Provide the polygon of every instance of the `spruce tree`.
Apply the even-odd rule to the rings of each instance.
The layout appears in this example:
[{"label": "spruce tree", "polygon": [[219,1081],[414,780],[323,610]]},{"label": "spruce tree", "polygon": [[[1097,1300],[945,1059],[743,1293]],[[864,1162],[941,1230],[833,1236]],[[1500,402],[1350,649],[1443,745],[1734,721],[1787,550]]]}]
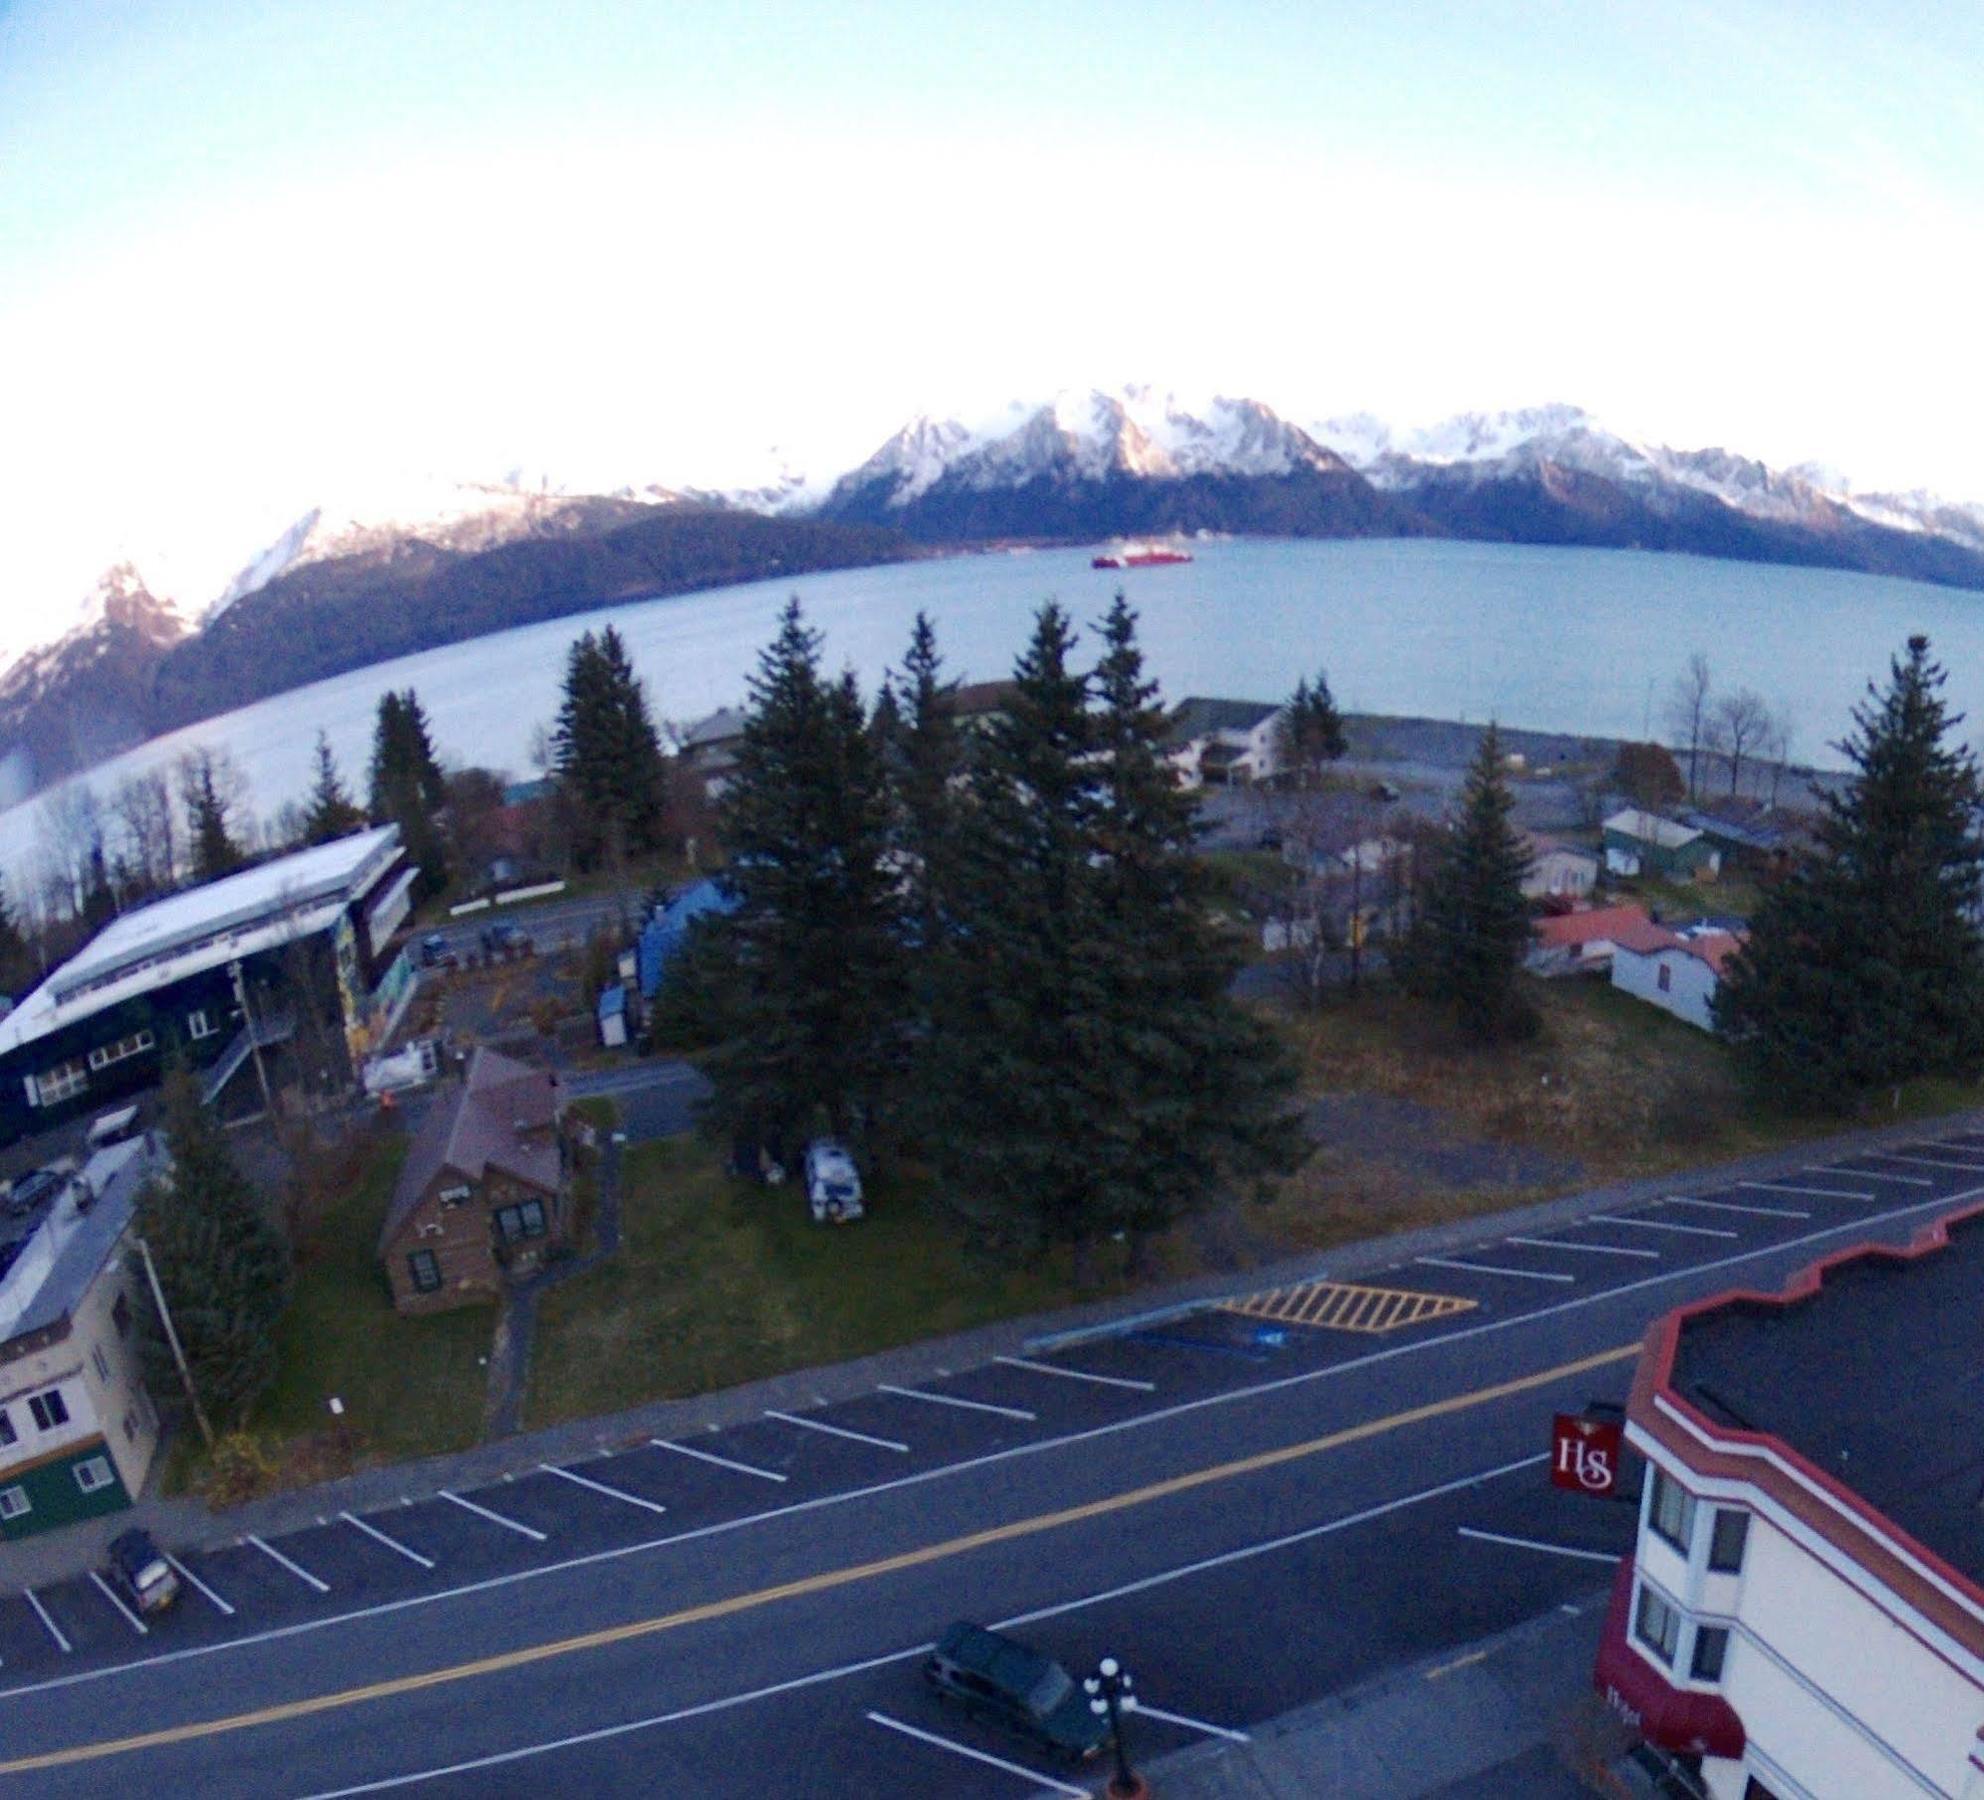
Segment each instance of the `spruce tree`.
[{"label": "spruce tree", "polygon": [[946,1111],[945,1129],[927,1146],[944,1174],[946,1198],[984,1242],[1032,1254],[1061,1243],[1085,1253],[1101,1226],[1093,1196],[1100,1135],[1115,1125],[1097,1106],[1111,1091],[1098,1083],[1102,1059],[1112,1047],[1107,970],[1099,957],[1103,896],[1091,868],[1101,791],[1086,677],[1069,666],[1076,635],[1064,610],[1050,602],[1039,611],[1030,643],[1018,662],[1010,704],[976,747],[971,774],[971,828],[961,841],[956,923],[943,954],[936,1024],[924,1048],[922,1081]]},{"label": "spruce tree", "polygon": [[316,772],[305,812],[303,841],[308,845],[324,844],[349,835],[363,824],[363,816],[346,792],[326,733],[319,729],[314,754]]},{"label": "spruce tree", "polygon": [[708,1060],[717,1091],[709,1113],[713,1125],[795,1144],[822,1128],[860,1141],[890,1108],[901,1080],[905,1002],[897,895],[889,857],[889,814],[881,757],[851,673],[832,683],[820,673],[818,634],[808,628],[795,598],[749,684],[750,700],[734,775],[723,797],[722,830],[732,860],[724,879],[740,904],[730,917],[708,921],[700,956],[729,958],[718,1026],[727,1038]]},{"label": "spruce tree", "polygon": [[422,898],[443,890],[449,878],[447,846],[439,822],[447,793],[416,691],[410,688],[403,693],[387,691],[379,701],[368,778],[368,814],[374,824],[397,823],[408,859],[421,872],[416,892]]},{"label": "spruce tree", "polygon": [[0,993],[16,998],[31,983],[34,961],[30,948],[20,929],[4,887],[0,885]]},{"label": "spruce tree", "polygon": [[610,624],[597,637],[588,630],[570,648],[560,711],[553,732],[556,774],[572,800],[581,831],[577,850],[583,863],[656,848],[662,840],[667,798],[667,768],[642,684],[616,630]]},{"label": "spruce tree", "polygon": [[1893,659],[1885,693],[1870,685],[1841,749],[1858,773],[1850,788],[1828,797],[1818,830],[1818,854],[1767,891],[1744,944],[1726,967],[1713,1005],[1716,1024],[1759,1089],[1793,1106],[1843,1110],[1914,1076],[1937,1074],[1973,1079],[1984,1065],[1984,955],[1976,924],[1984,886],[1984,848],[1977,829],[1981,777],[1972,753],[1947,741],[1961,722],[1941,697],[1946,678],[1920,635],[1908,640],[1906,659]]},{"label": "spruce tree", "polygon": [[194,882],[207,883],[244,867],[247,857],[230,832],[231,803],[213,755],[206,751],[191,752],[181,765],[181,799],[186,811]]},{"label": "spruce tree", "polygon": [[920,948],[938,948],[946,932],[947,888],[955,877],[956,839],[964,809],[959,784],[964,767],[963,747],[953,705],[958,683],[946,680],[933,626],[926,615],[918,612],[899,683],[889,686],[887,747],[910,943]]},{"label": "spruce tree", "polygon": [[1305,786],[1311,785],[1327,765],[1344,757],[1347,748],[1341,720],[1324,672],[1319,672],[1313,689],[1303,676],[1285,707],[1277,729],[1279,761]]},{"label": "spruce tree", "polygon": [[[152,1184],[140,1201],[139,1222],[202,1403],[217,1425],[237,1423],[276,1374],[276,1326],[290,1294],[291,1274],[288,1244],[261,1198],[239,1173],[219,1122],[201,1101],[197,1085],[183,1065],[170,1069],[165,1082],[163,1130],[173,1164],[168,1176]],[[178,1379],[162,1329],[154,1317],[145,1347],[157,1391],[177,1391]]]},{"label": "spruce tree", "polygon": [[1452,1006],[1465,1035],[1482,1042],[1526,1035],[1535,1028],[1535,1013],[1518,989],[1518,975],[1529,941],[1531,916],[1521,888],[1529,866],[1528,854],[1509,820],[1514,802],[1503,771],[1499,735],[1492,722],[1484,733],[1465,784],[1461,817],[1438,852],[1398,971],[1411,991]]}]

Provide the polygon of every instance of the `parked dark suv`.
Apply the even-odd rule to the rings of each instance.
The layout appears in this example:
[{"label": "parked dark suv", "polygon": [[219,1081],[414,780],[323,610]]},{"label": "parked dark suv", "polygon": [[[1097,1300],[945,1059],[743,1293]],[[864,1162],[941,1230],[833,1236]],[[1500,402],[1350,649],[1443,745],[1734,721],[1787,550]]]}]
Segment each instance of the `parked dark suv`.
[{"label": "parked dark suv", "polygon": [[1090,1708],[1088,1696],[1058,1663],[1009,1636],[960,1621],[949,1626],[922,1667],[926,1679],[939,1695],[960,1703],[969,1716],[990,1718],[1068,1760],[1078,1762],[1098,1753],[1107,1737],[1107,1723]]},{"label": "parked dark suv", "polygon": [[179,1594],[179,1579],[146,1531],[133,1527],[112,1540],[108,1547],[109,1572],[112,1580],[133,1607],[142,1615],[170,1609]]}]

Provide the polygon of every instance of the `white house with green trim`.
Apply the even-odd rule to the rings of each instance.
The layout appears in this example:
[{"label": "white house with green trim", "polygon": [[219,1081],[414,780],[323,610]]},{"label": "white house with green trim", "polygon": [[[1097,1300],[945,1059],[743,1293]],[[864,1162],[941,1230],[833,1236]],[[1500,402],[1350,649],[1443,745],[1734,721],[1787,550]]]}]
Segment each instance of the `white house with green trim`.
[{"label": "white house with green trim", "polygon": [[14,1539],[127,1507],[141,1492],[158,1446],[159,1419],[142,1377],[139,1344],[144,1282],[130,1255],[131,1223],[143,1186],[169,1166],[162,1148],[148,1135],[96,1153],[78,1174],[41,1202],[26,1221],[12,1221],[0,1250],[0,1504],[0,1539]]}]

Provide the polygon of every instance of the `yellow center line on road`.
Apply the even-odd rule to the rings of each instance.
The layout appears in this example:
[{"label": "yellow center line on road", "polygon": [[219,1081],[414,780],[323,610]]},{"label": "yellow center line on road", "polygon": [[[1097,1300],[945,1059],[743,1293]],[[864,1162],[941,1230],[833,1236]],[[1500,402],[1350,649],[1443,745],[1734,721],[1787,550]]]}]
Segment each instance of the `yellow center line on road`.
[{"label": "yellow center line on road", "polygon": [[1292,1463],[1426,1421],[1494,1403],[1638,1355],[1638,1343],[1605,1350],[1531,1374],[1423,1404],[1302,1442],[1172,1477],[1086,1503],[1000,1525],[845,1568],[831,1570],[662,1615],[432,1670],[207,1720],[0,1761],[0,1775],[25,1773],[154,1749],[296,1719],[505,1672],[581,1652],[611,1647],[652,1635],[847,1586],[1153,1503],[1182,1493]]}]

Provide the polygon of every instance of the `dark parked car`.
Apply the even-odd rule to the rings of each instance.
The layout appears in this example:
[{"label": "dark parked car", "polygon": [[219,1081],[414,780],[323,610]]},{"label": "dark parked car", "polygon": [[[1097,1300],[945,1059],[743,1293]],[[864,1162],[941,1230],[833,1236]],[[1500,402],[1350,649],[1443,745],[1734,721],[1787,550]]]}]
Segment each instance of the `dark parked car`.
[{"label": "dark parked car", "polygon": [[923,1665],[924,1677],[941,1697],[959,1702],[969,1716],[989,1718],[1076,1763],[1097,1753],[1106,1741],[1107,1725],[1091,1708],[1087,1694],[1057,1662],[1009,1636],[964,1621],[948,1627]]},{"label": "dark parked car", "polygon": [[446,937],[438,933],[424,937],[419,946],[419,960],[422,967],[433,969],[452,969],[457,967],[459,962],[458,955]]},{"label": "dark parked car", "polygon": [[147,1532],[134,1527],[113,1539],[108,1547],[110,1579],[140,1614],[165,1611],[176,1601],[180,1585],[177,1574],[166,1561]]},{"label": "dark parked car", "polygon": [[24,1217],[31,1213],[39,1202],[60,1186],[61,1176],[54,1170],[40,1167],[16,1181],[7,1197],[6,1208],[10,1216]]},{"label": "dark parked car", "polygon": [[491,925],[482,933],[482,942],[485,954],[494,957],[513,957],[529,955],[533,948],[532,939],[522,928],[513,923],[505,922]]}]

